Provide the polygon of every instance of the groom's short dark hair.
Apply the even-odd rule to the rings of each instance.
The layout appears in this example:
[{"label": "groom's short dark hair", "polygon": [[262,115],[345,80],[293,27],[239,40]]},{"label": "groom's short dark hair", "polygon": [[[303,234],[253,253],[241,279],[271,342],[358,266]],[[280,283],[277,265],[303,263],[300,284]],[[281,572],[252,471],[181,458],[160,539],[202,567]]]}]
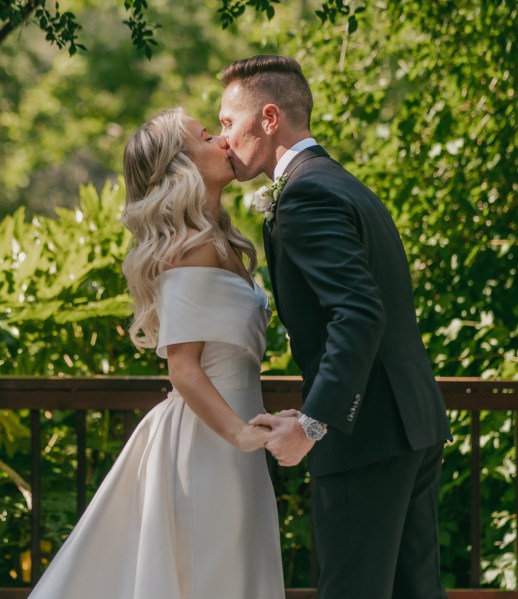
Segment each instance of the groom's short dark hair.
[{"label": "groom's short dark hair", "polygon": [[254,101],[265,103],[271,102],[279,106],[286,114],[288,118],[293,124],[309,128],[311,113],[313,106],[313,100],[310,88],[299,63],[291,57],[274,55],[257,55],[250,58],[239,60],[228,65],[221,71],[221,81],[224,87],[236,81],[241,82],[245,91]]}]

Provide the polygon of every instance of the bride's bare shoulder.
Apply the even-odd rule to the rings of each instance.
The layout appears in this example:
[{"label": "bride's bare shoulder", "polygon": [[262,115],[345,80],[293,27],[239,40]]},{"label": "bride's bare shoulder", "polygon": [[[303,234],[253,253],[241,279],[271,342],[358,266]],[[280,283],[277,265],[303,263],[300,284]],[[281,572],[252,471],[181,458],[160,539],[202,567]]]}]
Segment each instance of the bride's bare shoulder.
[{"label": "bride's bare shoulder", "polygon": [[[193,248],[189,250],[181,256],[177,256],[173,258],[167,268],[190,267],[208,267],[221,268],[221,260],[214,244],[209,241]],[[189,230],[189,239],[198,233],[194,230]]]}]

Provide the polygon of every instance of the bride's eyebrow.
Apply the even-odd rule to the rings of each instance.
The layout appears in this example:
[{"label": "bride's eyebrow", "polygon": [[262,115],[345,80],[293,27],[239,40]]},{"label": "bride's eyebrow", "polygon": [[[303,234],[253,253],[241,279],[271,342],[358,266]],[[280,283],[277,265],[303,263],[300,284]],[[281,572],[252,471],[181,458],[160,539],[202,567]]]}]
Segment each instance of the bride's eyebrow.
[{"label": "bride's eyebrow", "polygon": [[206,128],[203,128],[201,131],[200,135],[200,139],[202,139],[204,135],[204,134],[208,134],[208,132]]}]

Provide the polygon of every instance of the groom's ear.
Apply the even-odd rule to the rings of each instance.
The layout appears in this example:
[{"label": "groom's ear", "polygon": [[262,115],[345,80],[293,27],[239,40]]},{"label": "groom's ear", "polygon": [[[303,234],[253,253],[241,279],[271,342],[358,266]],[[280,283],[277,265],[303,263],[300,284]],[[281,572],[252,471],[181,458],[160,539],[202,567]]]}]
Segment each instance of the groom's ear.
[{"label": "groom's ear", "polygon": [[279,129],[281,118],[281,113],[279,107],[275,104],[271,103],[264,106],[262,112],[262,123],[263,129],[267,135],[272,135],[276,133]]}]

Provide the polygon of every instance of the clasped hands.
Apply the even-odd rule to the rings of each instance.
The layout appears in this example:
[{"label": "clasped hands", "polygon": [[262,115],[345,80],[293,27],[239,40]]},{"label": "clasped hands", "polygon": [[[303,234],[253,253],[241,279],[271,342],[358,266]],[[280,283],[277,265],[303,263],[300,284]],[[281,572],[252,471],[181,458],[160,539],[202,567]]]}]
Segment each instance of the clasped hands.
[{"label": "clasped hands", "polygon": [[268,450],[281,466],[289,467],[299,464],[303,458],[311,449],[316,442],[307,438],[298,420],[300,414],[297,410],[291,409],[289,410],[284,410],[275,415],[269,414],[260,414],[249,421],[249,425],[257,432],[261,431],[261,436],[264,440],[263,446]]}]

